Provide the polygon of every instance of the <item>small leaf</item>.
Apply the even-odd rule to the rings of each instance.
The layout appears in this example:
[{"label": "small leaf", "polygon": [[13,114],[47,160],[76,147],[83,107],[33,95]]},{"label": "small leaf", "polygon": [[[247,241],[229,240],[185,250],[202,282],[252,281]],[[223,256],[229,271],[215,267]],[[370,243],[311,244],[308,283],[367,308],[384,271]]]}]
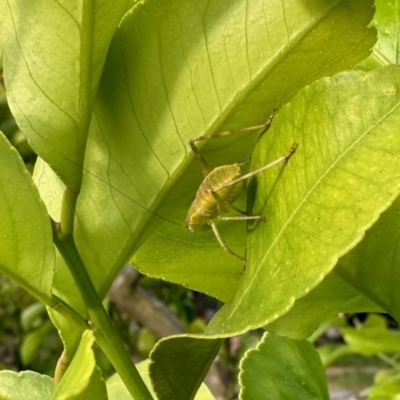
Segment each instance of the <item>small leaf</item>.
[{"label": "small leaf", "polygon": [[398,396],[400,392],[400,373],[397,371],[380,371],[375,377],[375,383],[372,387],[368,392],[368,400],[397,400]]},{"label": "small leaf", "polygon": [[398,1],[376,0],[375,2],[376,12],[373,21],[373,26],[377,29],[378,35],[378,40],[371,55],[358,66],[362,68],[370,69],[392,64],[400,64],[400,54],[398,46],[398,43],[400,39],[400,10],[398,6]]},{"label": "small leaf", "polygon": [[39,374],[32,371],[26,371],[18,373],[13,371],[0,371],[0,400],[50,400],[51,396],[54,391],[54,386],[53,379],[48,376]]},{"label": "small leaf", "polygon": [[[108,400],[133,400],[118,374],[114,374],[107,381]],[[149,387],[151,392],[154,397],[155,395],[151,388],[151,383],[149,373],[149,368],[150,360],[146,360],[136,364],[137,369],[145,383],[147,387]],[[196,395],[195,400],[214,400],[214,397],[213,397],[205,384],[201,384],[200,388]],[[174,398],[179,398],[177,394]]]},{"label": "small leaf", "polygon": [[[359,328],[341,328],[341,331],[346,342],[353,351],[366,356],[371,356],[380,353],[396,353],[400,352],[400,338],[397,332],[390,331],[385,325],[384,319],[377,316],[371,315],[363,326]],[[372,322],[373,320],[377,320],[374,325]]]},{"label": "small leaf", "polygon": [[38,350],[43,343],[44,343],[45,339],[54,328],[54,327],[50,321],[47,321],[39,327],[32,331],[24,335],[19,351],[22,365],[26,367],[30,364],[37,355]]},{"label": "small leaf", "polygon": [[241,387],[239,400],[248,400],[252,399],[263,400],[275,399],[318,400],[329,399],[325,374],[318,354],[311,343],[304,341],[298,341],[269,334],[265,334],[257,347],[247,352],[241,362],[239,379]]},{"label": "small leaf", "polygon": [[[150,368],[150,375],[153,386],[159,400],[169,400],[173,398],[182,399],[194,399],[197,392],[210,366],[218,353],[223,341],[220,339],[204,339],[186,335],[180,335],[163,339],[157,343],[150,356],[151,361]],[[182,367],[184,362],[185,368]]]},{"label": "small leaf", "polygon": [[92,331],[85,331],[82,337],[81,342],[75,355],[73,360],[55,391],[52,400],[107,400],[107,395],[106,386],[100,371],[96,365],[92,346],[94,342],[94,337]]}]

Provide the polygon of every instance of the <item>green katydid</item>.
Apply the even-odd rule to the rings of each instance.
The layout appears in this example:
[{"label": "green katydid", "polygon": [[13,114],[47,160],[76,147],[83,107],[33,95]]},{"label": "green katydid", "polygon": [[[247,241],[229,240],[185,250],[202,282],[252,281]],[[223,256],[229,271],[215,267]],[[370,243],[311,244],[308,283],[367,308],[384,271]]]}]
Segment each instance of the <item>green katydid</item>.
[{"label": "green katydid", "polygon": [[[215,219],[223,221],[232,221],[255,220],[264,221],[265,217],[261,215],[248,215],[233,204],[238,197],[243,187],[244,180],[253,176],[277,164],[287,160],[293,155],[298,145],[294,143],[288,152],[274,161],[242,176],[241,167],[247,164],[250,160],[243,163],[239,163],[211,168],[202,155],[196,145],[196,142],[227,136],[234,134],[257,130],[267,131],[270,126],[274,116],[273,113],[265,124],[210,134],[203,135],[190,140],[189,144],[197,159],[200,161],[204,176],[204,178],[197,192],[194,200],[188,212],[185,222],[186,228],[191,232],[207,231],[211,228],[218,242],[223,249],[230,254],[241,259],[245,268],[245,258],[239,255],[227,247],[222,238],[214,221]],[[91,172],[84,167],[80,166],[87,172],[105,183],[124,196],[135,203],[142,208],[156,216],[166,221],[177,225],[176,223],[148,209],[128,196],[120,190],[106,181]],[[231,208],[242,215],[232,216],[226,216],[220,215],[228,212]]]},{"label": "green katydid", "polygon": [[[185,221],[185,225],[190,232],[206,231],[211,228],[218,242],[223,249],[230,254],[241,259],[245,268],[245,258],[239,255],[227,247],[222,238],[214,221],[216,219],[224,221],[231,221],[256,220],[265,221],[265,217],[261,215],[249,215],[232,204],[238,197],[243,187],[243,181],[281,162],[288,160],[293,154],[297,147],[297,143],[293,144],[289,151],[284,155],[272,162],[246,174],[242,175],[241,168],[249,162],[239,163],[211,168],[204,158],[201,154],[195,143],[206,140],[254,130],[266,130],[270,127],[274,114],[272,114],[266,123],[261,125],[233,130],[200,136],[190,140],[189,144],[193,152],[200,162],[204,174],[204,178],[196,194],[196,196],[190,208]],[[241,214],[236,216],[224,216],[220,215],[229,211],[231,208]]]}]

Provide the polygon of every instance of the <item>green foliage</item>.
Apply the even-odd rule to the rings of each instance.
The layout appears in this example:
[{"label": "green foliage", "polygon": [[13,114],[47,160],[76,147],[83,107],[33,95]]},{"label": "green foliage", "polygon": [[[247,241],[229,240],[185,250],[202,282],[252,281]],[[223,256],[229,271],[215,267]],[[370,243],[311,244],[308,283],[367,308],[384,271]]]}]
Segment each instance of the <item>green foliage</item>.
[{"label": "green foliage", "polygon": [[[131,398],[122,381],[118,374],[115,374],[107,380],[107,389],[108,395],[109,400],[130,400]],[[151,382],[149,372],[149,366],[150,360],[146,360],[137,364],[138,370],[146,383],[150,388]],[[197,400],[213,400],[214,398],[208,389],[206,385],[202,384],[194,399]],[[155,395],[153,391],[151,393]]]},{"label": "green foliage", "polygon": [[[309,343],[292,339],[305,339],[324,321],[340,312],[385,311],[399,320],[397,293],[391,284],[398,280],[397,246],[399,210],[400,130],[400,68],[396,65],[398,24],[393,2],[378,1],[375,21],[380,40],[368,59],[377,31],[369,26],[373,15],[372,0],[301,0],[244,2],[146,0],[135,5],[133,1],[75,0],[49,4],[45,1],[1,0],[1,50],[9,107],[20,129],[39,156],[32,180],[19,156],[4,137],[0,136],[0,237],[0,271],[45,303],[65,345],[56,370],[54,394],[46,385],[52,380],[33,374],[0,373],[2,396],[27,397],[23,381],[51,399],[83,398],[188,399],[213,397],[200,385],[224,338],[262,327],[291,339],[266,334],[256,349],[249,351],[241,364],[241,400],[271,395],[275,398],[328,398],[320,361]],[[151,363],[134,367],[101,302],[120,269],[129,259],[145,274],[193,288],[226,302],[201,335],[181,335],[160,340],[150,355]],[[274,108],[278,111],[271,128],[265,135],[234,135],[205,143],[201,150],[212,166],[245,161],[251,155],[250,171],[271,162],[297,143],[297,153],[288,161],[249,180],[248,193],[238,200],[253,214],[265,214],[267,221],[259,224],[221,223],[221,234],[228,245],[247,258],[246,270],[222,249],[211,235],[189,235],[181,226],[202,176],[187,141],[202,134],[265,123]],[[396,338],[381,325],[358,331],[342,329],[353,350],[365,354],[398,349]],[[94,339],[119,373],[105,384],[96,363],[92,346]],[[22,355],[28,363],[48,328],[46,324],[25,340]],[[392,375],[379,390],[394,391],[398,381]],[[385,345],[377,343],[382,336],[389,338]],[[292,372],[283,374],[280,365]]]},{"label": "green foliage", "polygon": [[[179,387],[178,396],[183,399],[191,399],[195,396],[197,389],[204,378],[222,343],[222,339],[208,340],[202,340],[193,336],[186,336],[182,335],[178,337],[170,337],[164,340],[160,340],[150,356],[151,361],[150,368],[150,373],[155,391],[159,400],[166,400],[177,395],[176,388]],[[187,351],[190,351],[190,355],[192,360],[190,367],[178,369],[177,366],[181,365],[182,361],[187,359]],[[166,365],[167,359],[170,367]]]},{"label": "green foliage", "polygon": [[344,343],[333,345],[331,344],[320,347],[318,351],[325,367],[333,365],[339,370],[341,365],[349,366],[357,360],[361,360],[361,366],[374,366],[379,365],[379,370],[374,375],[374,384],[368,391],[368,399],[395,399],[398,392],[398,385],[400,377],[399,370],[399,346],[400,342],[398,334],[389,328],[387,322],[387,318],[371,313],[363,323],[354,318],[355,326],[351,326],[342,319],[336,319],[335,324],[339,329],[344,339]]},{"label": "green foliage", "polygon": [[43,301],[50,302],[52,281],[54,266],[54,250],[50,222],[45,208],[32,181],[30,176],[18,154],[11,146],[4,136],[0,134],[0,149],[2,156],[0,160],[2,196],[0,212],[2,216],[0,223],[0,230],[2,238],[0,245],[0,264],[2,272]]},{"label": "green foliage", "polygon": [[239,399],[291,399],[306,400],[313,399],[317,400],[329,399],[321,360],[312,344],[306,341],[298,341],[277,336],[266,334],[255,350],[251,350],[246,353],[241,363],[241,370],[240,379],[242,390]]},{"label": "green foliage", "polygon": [[96,366],[94,354],[92,348],[94,341],[93,333],[89,331],[85,331],[74,358],[66,372],[61,382],[57,387],[53,395],[52,399],[57,400],[102,400],[107,398],[105,382],[102,378],[99,370]]},{"label": "green foliage", "polygon": [[38,374],[31,371],[26,371],[19,373],[12,371],[0,371],[0,399],[15,400],[25,399],[36,400],[50,400],[54,390],[54,384],[52,379],[47,376]]}]

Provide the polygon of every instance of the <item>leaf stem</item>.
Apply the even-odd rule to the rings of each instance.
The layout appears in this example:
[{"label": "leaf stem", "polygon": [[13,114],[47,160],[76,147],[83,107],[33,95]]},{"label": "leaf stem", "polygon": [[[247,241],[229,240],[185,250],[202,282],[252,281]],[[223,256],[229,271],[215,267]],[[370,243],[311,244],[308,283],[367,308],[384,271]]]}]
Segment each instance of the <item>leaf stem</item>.
[{"label": "leaf stem", "polygon": [[152,396],[144,383],[126,350],[122,341],[111,322],[105,310],[82,260],[77,248],[72,234],[65,234],[61,229],[60,225],[53,221],[53,235],[55,244],[63,257],[78,287],[86,305],[90,321],[88,322],[95,336],[96,341],[113,365],[132,396],[136,400],[153,400]]},{"label": "leaf stem", "polygon": [[62,200],[60,226],[59,228],[64,235],[72,235],[74,230],[74,221],[78,195],[70,190],[69,190],[67,185]]}]

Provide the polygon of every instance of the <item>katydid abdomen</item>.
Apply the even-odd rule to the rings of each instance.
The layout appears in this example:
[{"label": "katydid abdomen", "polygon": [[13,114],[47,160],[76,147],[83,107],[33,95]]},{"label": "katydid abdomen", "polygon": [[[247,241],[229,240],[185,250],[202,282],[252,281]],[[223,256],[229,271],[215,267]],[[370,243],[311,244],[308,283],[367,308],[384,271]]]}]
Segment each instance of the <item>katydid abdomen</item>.
[{"label": "katydid abdomen", "polygon": [[[187,229],[192,232],[209,230],[210,225],[210,221],[221,214],[229,211],[231,205],[238,197],[243,187],[243,181],[239,181],[230,186],[229,184],[242,176],[239,164],[232,165],[227,165],[214,168],[204,179],[197,192],[194,200],[188,212],[185,222]],[[229,185],[219,190],[220,185]]]}]

